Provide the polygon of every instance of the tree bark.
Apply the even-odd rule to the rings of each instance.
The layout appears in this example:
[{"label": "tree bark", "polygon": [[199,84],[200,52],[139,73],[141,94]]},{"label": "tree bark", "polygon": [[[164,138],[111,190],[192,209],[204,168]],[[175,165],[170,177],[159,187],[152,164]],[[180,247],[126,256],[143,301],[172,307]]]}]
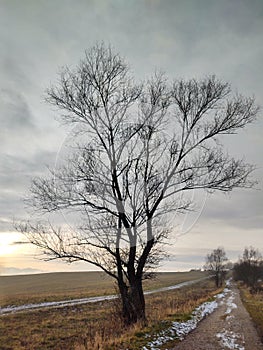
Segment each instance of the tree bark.
[{"label": "tree bark", "polygon": [[218,289],[219,285],[219,272],[217,271],[215,275],[215,280],[216,286]]},{"label": "tree bark", "polygon": [[126,285],[124,282],[118,281],[118,283],[122,305],[122,314],[125,325],[129,325],[133,324],[137,322],[141,322],[146,323],[145,306],[145,300],[143,292],[142,283],[141,279],[136,278],[128,283],[130,285]]}]

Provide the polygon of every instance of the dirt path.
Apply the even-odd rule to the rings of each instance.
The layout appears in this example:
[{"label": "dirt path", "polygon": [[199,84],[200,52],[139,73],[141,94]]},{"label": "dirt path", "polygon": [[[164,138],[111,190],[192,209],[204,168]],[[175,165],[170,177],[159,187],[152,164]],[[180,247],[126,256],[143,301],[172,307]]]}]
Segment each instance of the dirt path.
[{"label": "dirt path", "polygon": [[[14,305],[9,306],[0,308],[0,316],[2,315],[11,314],[39,309],[46,308],[61,308],[69,306],[79,305],[83,304],[92,303],[116,299],[118,295],[109,295],[105,296],[91,297],[86,298],[66,300],[53,302],[46,302],[34,304],[27,304],[18,306]],[[149,291],[144,292],[145,295],[148,295],[177,289],[194,284],[211,277],[204,277],[199,279],[188,281],[183,282],[172,286],[164,287]]]},{"label": "dirt path", "polygon": [[219,302],[219,307],[209,316],[200,323],[197,328],[182,341],[175,346],[174,350],[216,350],[227,349],[250,350],[263,350],[263,344],[261,343],[248,313],[244,307],[241,301],[238,289],[234,286],[230,284],[229,290],[223,298]]}]

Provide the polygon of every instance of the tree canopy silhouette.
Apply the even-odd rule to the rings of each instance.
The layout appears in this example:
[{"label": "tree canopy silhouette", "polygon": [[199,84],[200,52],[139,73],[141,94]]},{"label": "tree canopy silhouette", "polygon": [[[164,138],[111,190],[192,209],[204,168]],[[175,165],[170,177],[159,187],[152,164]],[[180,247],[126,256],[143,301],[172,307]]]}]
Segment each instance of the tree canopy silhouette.
[{"label": "tree canopy silhouette", "polygon": [[223,247],[217,247],[219,248],[213,250],[210,254],[208,254],[206,258],[206,262],[205,267],[204,265],[205,270],[209,271],[214,277],[216,287],[220,287],[223,283],[226,275],[227,269],[227,264],[228,259],[226,255],[226,253]]},{"label": "tree canopy silhouette", "polygon": [[249,248],[245,248],[243,252],[242,258],[240,258],[238,262],[234,265],[233,273],[234,279],[242,281],[248,286],[251,287],[251,291],[255,291],[260,284],[259,282],[263,277],[263,258],[259,250],[251,246]]},{"label": "tree canopy silhouette", "polygon": [[47,102],[59,109],[62,123],[74,126],[76,142],[71,154],[64,164],[51,171],[50,178],[37,178],[33,180],[28,204],[34,209],[47,213],[62,211],[78,213],[78,226],[74,229],[56,226],[47,222],[28,222],[20,226],[20,230],[25,233],[31,243],[41,248],[46,255],[46,259],[60,259],[68,262],[85,261],[98,267],[117,280],[122,302],[123,316],[127,325],[145,319],[145,302],[141,280],[150,276],[151,268],[157,265],[164,251],[159,247],[169,236],[170,231],[164,223],[168,215],[188,210],[192,203],[186,193],[195,189],[227,192],[239,187],[249,187],[253,184],[249,177],[254,167],[241,160],[232,158],[224,152],[220,140],[220,135],[231,135],[255,120],[258,112],[254,99],[232,94],[230,85],[210,76],[200,80],[175,80],[171,82],[162,74],[156,73],[147,81],[136,84],[124,59],[111,48],[101,44],[90,48],[75,69],[64,68],[61,72],[57,84],[47,91]]}]

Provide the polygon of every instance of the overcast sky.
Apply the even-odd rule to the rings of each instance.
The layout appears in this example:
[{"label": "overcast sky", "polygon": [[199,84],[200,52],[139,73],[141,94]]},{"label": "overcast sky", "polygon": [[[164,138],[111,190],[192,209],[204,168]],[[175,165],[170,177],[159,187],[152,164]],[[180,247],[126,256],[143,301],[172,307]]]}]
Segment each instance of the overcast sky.
[{"label": "overcast sky", "polygon": [[[53,270],[88,269],[83,264],[70,267],[60,264],[39,262],[33,258],[36,249],[13,243],[22,239],[14,232],[13,219],[26,217],[22,200],[30,185],[31,177],[45,173],[47,164],[52,166],[66,134],[55,119],[55,113],[43,100],[45,89],[56,81],[59,68],[64,65],[74,66],[83,55],[85,49],[102,40],[112,45],[129,62],[136,77],[140,79],[149,76],[156,68],[165,71],[170,78],[199,78],[209,74],[216,74],[220,79],[230,82],[234,90],[249,96],[254,95],[258,104],[263,105],[263,75],[262,71],[263,53],[263,0],[257,0],[124,0],[74,0],[0,0],[0,143],[0,247],[2,271],[16,271],[10,268],[32,268],[48,271]],[[196,213],[189,215],[177,229],[177,237],[171,250],[173,256],[170,261],[164,263],[162,269],[176,270],[202,266],[207,253],[218,246],[224,246],[230,258],[236,259],[245,246],[252,245],[263,250],[262,174],[263,160],[263,120],[261,116],[256,123],[240,133],[225,140],[226,147],[230,153],[257,165],[257,170],[254,175],[259,182],[256,190],[237,190],[229,196],[218,194],[211,197],[200,195]]]}]

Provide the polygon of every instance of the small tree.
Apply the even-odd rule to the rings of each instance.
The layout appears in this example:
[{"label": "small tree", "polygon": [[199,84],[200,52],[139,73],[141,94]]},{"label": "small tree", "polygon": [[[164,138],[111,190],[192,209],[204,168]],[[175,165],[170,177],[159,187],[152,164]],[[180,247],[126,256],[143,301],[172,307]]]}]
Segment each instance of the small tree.
[{"label": "small tree", "polygon": [[243,254],[242,258],[240,258],[238,263],[234,267],[234,278],[237,280],[243,281],[246,285],[251,287],[253,291],[256,287],[259,279],[263,277],[263,261],[262,256],[258,250],[251,246],[249,248],[245,248]]},{"label": "small tree", "polygon": [[60,168],[51,171],[50,178],[37,178],[33,180],[31,190],[32,195],[28,202],[31,207],[43,213],[74,212],[78,214],[78,225],[74,230],[44,223],[28,223],[18,228],[26,234],[30,242],[42,249],[47,259],[60,259],[68,262],[85,261],[100,268],[116,280],[121,296],[124,320],[128,324],[145,319],[145,303],[142,285],[142,279],[150,277],[151,267],[156,267],[162,255],[160,246],[170,232],[164,225],[165,219],[175,213],[184,213],[192,203],[185,194],[195,189],[227,192],[237,187],[250,187],[253,183],[248,179],[253,167],[240,160],[233,159],[224,153],[218,139],[220,135],[233,134],[254,120],[259,110],[252,98],[245,98],[239,95],[231,96],[230,84],[221,82],[213,76],[199,80],[176,80],[170,84],[162,74],[156,74],[148,81],[136,85],[130,74],[128,66],[120,56],[103,45],[97,45],[88,51],[75,70],[65,68],[56,87],[50,88],[47,93],[47,101],[62,111],[61,122],[80,127],[74,129],[75,136],[81,135],[82,141],[75,144],[75,151]]},{"label": "small tree", "polygon": [[226,270],[227,266],[226,262],[229,261],[223,248],[219,247],[219,248],[213,250],[212,253],[208,254],[206,258],[206,262],[205,267],[204,265],[205,270],[209,271],[214,277],[216,286],[218,287],[222,286],[223,282],[225,278],[227,269]]}]

